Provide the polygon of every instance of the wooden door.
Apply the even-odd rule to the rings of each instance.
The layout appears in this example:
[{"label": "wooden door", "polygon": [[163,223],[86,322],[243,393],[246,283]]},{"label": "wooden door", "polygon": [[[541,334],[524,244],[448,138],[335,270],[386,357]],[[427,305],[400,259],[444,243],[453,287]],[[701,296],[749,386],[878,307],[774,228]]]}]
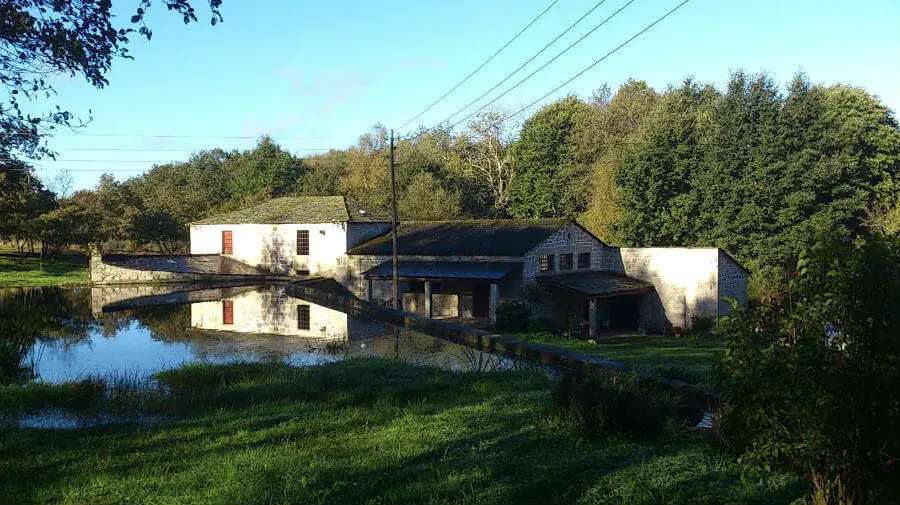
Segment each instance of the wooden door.
[{"label": "wooden door", "polygon": [[228,230],[222,230],[222,254],[230,255],[233,254],[233,238],[232,231]]}]

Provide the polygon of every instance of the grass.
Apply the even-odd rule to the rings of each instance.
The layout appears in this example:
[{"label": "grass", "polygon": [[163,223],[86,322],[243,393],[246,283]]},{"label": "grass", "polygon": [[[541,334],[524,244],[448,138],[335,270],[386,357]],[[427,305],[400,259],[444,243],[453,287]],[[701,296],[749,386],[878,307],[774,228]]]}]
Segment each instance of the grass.
[{"label": "grass", "polygon": [[639,336],[605,340],[589,343],[585,341],[565,338],[546,332],[522,333],[514,335],[518,338],[555,346],[586,354],[624,362],[638,369],[655,373],[668,378],[680,380],[704,387],[712,387],[712,367],[716,353],[724,349],[722,342],[688,337],[679,338],[671,337]]},{"label": "grass", "polygon": [[5,255],[0,255],[0,288],[9,287],[33,286],[73,285],[90,283],[90,273],[85,260],[76,260],[72,258],[62,259],[53,262],[32,257],[17,257]]},{"label": "grass", "polygon": [[[691,429],[673,429],[655,440],[618,437],[587,440],[550,405],[551,379],[533,372],[457,373],[369,358],[303,369],[270,364],[193,365],[158,375],[156,383],[145,387],[141,408],[169,420],[153,425],[111,425],[71,430],[40,430],[0,426],[0,503],[37,504],[187,503],[204,504],[450,503],[483,504],[518,503],[646,504],[669,503],[786,503],[804,494],[806,488],[791,475],[777,474],[742,480],[730,456],[714,449]],[[88,386],[19,385],[0,388],[0,405],[14,405],[17,410],[65,404],[69,396],[79,397],[79,409],[114,409],[119,400]]]}]

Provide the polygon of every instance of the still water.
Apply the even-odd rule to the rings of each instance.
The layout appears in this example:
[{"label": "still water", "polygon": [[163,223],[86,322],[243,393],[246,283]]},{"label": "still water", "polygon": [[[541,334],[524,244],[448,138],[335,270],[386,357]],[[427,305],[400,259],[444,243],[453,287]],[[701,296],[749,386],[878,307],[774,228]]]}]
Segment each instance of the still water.
[{"label": "still water", "polygon": [[56,383],[92,376],[115,374],[143,377],[187,363],[219,363],[239,361],[281,361],[297,366],[310,366],[358,356],[377,356],[458,371],[489,370],[523,366],[514,359],[485,353],[420,333],[350,316],[343,312],[287,295],[281,286],[256,286],[159,295],[150,287],[97,288],[19,288],[0,290],[0,363],[6,369],[17,366],[23,378]]}]

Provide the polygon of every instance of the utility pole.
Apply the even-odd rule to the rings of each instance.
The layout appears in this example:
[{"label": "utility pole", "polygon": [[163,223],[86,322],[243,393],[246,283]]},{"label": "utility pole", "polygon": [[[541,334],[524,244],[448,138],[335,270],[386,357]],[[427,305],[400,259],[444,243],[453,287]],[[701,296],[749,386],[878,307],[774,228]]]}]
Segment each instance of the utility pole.
[{"label": "utility pole", "polygon": [[394,132],[391,128],[390,135],[390,149],[389,153],[392,200],[392,264],[393,262],[392,275],[393,309],[400,309],[398,286],[398,263],[397,240],[397,227],[398,223],[396,185],[395,180],[394,136]]}]

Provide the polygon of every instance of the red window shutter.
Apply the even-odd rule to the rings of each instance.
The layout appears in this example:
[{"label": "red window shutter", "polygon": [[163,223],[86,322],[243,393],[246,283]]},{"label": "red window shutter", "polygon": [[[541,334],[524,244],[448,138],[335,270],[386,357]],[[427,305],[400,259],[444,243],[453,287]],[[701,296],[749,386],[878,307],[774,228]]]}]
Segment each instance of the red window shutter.
[{"label": "red window shutter", "polygon": [[232,325],[234,316],[233,301],[229,300],[223,300],[223,324],[228,325]]},{"label": "red window shutter", "polygon": [[228,255],[233,254],[233,242],[232,231],[228,230],[224,230],[222,233],[222,254],[226,254]]}]

